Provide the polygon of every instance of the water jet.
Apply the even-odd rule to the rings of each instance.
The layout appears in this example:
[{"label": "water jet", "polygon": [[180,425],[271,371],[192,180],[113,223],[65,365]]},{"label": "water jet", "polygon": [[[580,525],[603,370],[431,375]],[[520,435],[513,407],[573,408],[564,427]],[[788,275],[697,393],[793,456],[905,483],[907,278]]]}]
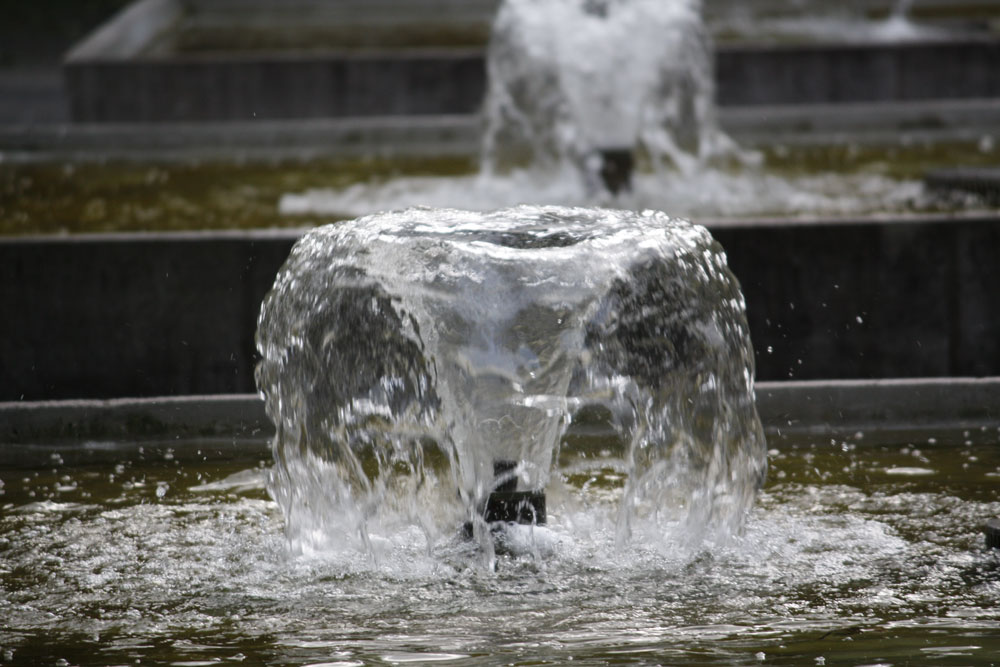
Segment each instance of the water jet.
[{"label": "water jet", "polygon": [[504,0],[494,18],[487,58],[487,85],[484,109],[486,128],[483,141],[482,170],[488,174],[502,172],[524,160],[542,169],[578,170],[593,198],[630,191],[637,154],[656,169],[665,165],[689,170],[706,160],[740,153],[717,125],[714,103],[715,92],[710,39],[700,15],[699,2],[685,0],[666,3],[647,0],[618,0],[600,3],[560,0],[538,3],[521,0]]}]

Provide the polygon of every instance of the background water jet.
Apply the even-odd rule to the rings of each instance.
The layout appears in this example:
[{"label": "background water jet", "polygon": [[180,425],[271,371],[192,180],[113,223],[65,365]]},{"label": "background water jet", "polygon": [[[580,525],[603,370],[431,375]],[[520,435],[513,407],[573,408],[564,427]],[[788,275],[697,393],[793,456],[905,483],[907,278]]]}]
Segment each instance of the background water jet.
[{"label": "background water jet", "polygon": [[667,167],[689,172],[712,158],[741,156],[735,145],[719,128],[715,114],[711,41],[702,21],[700,0],[609,0],[597,3],[574,0],[504,0],[494,19],[487,57],[487,89],[484,105],[485,126],[481,169],[486,176],[525,166],[548,171],[577,170],[592,198],[618,194],[617,180],[607,178],[608,153],[629,153],[660,174]]},{"label": "background water jet", "polygon": [[[324,214],[347,216],[416,204],[486,210],[516,204],[610,205],[634,209],[655,208],[691,218],[808,215],[851,215],[876,202],[875,209],[919,210],[943,204],[918,181],[890,177],[884,164],[862,175],[806,174],[762,167],[766,153],[741,149],[719,126],[711,39],[697,0],[611,0],[591,4],[582,0],[502,1],[494,19],[486,59],[487,72],[479,175],[450,178],[399,178],[330,189],[317,189],[283,195],[278,208],[287,215]],[[739,71],[739,56],[729,59],[730,79],[812,81],[817,77],[792,71],[765,76]],[[775,66],[797,61],[791,51],[773,55]],[[769,145],[771,160],[789,148]],[[797,117],[788,124],[815,122]],[[765,99],[743,100],[757,105]]]}]

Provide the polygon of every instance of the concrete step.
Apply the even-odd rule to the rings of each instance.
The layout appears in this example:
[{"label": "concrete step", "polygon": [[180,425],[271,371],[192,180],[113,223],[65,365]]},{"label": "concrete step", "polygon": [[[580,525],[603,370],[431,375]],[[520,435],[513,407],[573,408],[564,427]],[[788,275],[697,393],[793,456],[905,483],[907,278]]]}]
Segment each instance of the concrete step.
[{"label": "concrete step", "polygon": [[[264,230],[253,232],[219,232],[95,235],[0,239],[0,309],[13,323],[0,338],[0,359],[4,359],[0,401],[254,392],[254,335],[261,302],[301,230]],[[867,219],[704,222],[727,251],[729,265],[742,285],[760,380],[855,379],[1000,375],[1000,316],[996,296],[1000,267],[994,258],[1000,243],[1000,222],[995,214],[977,218],[946,215]]]},{"label": "concrete step", "polygon": [[[0,403],[0,467],[27,467],[50,464],[54,454],[67,464],[96,463],[119,456],[121,447],[144,447],[154,457],[156,447],[170,449],[175,458],[183,458],[187,450],[196,448],[199,458],[223,458],[255,448],[266,458],[266,444],[275,431],[265,413],[263,400],[255,394],[237,394],[93,400]],[[903,444],[923,431],[921,446],[960,444],[971,439],[995,442],[1000,415],[1000,377],[972,378],[950,377],[861,381],[759,382],[756,387],[758,409],[770,445],[806,438],[824,446],[832,439],[845,439],[858,445]],[[936,443],[926,443],[927,432],[933,432]],[[590,424],[569,427],[592,429]]]},{"label": "concrete step", "polygon": [[[140,123],[0,123],[0,154],[4,159],[45,160],[129,158],[133,159],[252,158],[382,157],[475,156],[479,154],[482,120],[475,114],[439,116],[389,116],[294,120],[150,124]],[[1000,139],[1000,98],[968,100],[938,100],[914,102],[728,107],[719,110],[720,123],[741,145],[765,146],[777,143],[803,145],[841,144],[846,141],[869,146],[894,146],[907,141],[946,143]]]},{"label": "concrete step", "polygon": [[[421,0],[398,4],[410,13],[305,2],[295,11],[260,2],[243,10],[203,3],[184,4],[179,0],[140,0],[79,43],[65,59],[65,73],[71,118],[80,122],[120,122],[235,121],[380,115],[471,114],[478,110],[485,92],[485,38],[495,2],[455,3],[448,0]],[[717,101],[723,106],[984,98],[1000,96],[1000,39],[988,28],[902,41],[856,41],[840,34],[801,43],[720,42],[715,54]],[[201,46],[184,47],[186,33],[201,31],[189,40]],[[235,40],[243,31],[247,44]]]},{"label": "concrete step", "polygon": [[63,87],[62,74],[58,68],[34,67],[0,67],[0,122],[1,126],[66,123],[69,119],[67,98]]},{"label": "concrete step", "polygon": [[[485,63],[482,49],[453,48],[404,51],[370,51],[264,55],[222,54],[200,57],[141,59],[74,58],[66,62],[65,73],[71,118],[79,122],[123,122],[234,121],[384,115],[470,114],[478,111],[485,93]],[[897,44],[860,44],[721,46],[716,51],[717,102],[722,106],[844,103],[1000,97],[1000,39],[968,37],[952,41],[939,40]]]}]

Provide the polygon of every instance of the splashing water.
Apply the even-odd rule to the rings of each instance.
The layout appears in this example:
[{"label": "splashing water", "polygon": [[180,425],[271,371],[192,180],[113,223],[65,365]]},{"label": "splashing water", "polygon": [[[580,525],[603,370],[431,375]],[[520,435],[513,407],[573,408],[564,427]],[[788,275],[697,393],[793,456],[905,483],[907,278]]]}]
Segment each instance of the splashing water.
[{"label": "splashing water", "polygon": [[479,174],[462,177],[398,177],[391,180],[359,183],[340,189],[321,188],[282,195],[278,210],[284,215],[318,214],[349,218],[364,212],[402,208],[416,205],[486,210],[528,203],[553,203],[574,206],[603,205],[640,210],[645,208],[668,209],[675,215],[691,218],[736,218],[782,216],[843,216],[918,210],[933,203],[918,180],[899,180],[879,173],[823,174],[789,177],[746,168],[735,172],[710,167],[688,174],[636,173],[630,190],[615,194],[589,192],[575,168],[567,166],[547,173],[531,167],[500,175]]},{"label": "splashing water", "polygon": [[504,0],[493,23],[487,63],[488,89],[484,107],[486,126],[482,159],[485,174],[526,161],[549,170],[566,165],[581,170],[592,191],[600,190],[596,173],[600,150],[611,148],[641,153],[657,167],[668,163],[688,172],[709,157],[731,153],[735,147],[719,129],[715,118],[711,44],[700,15],[701,3],[696,0]]},{"label": "splashing water", "polygon": [[[918,180],[901,181],[874,169],[858,173],[781,175],[760,169],[761,155],[740,148],[720,129],[716,112],[711,41],[702,20],[699,0],[504,0],[497,13],[487,56],[487,92],[483,107],[484,125],[478,174],[464,176],[375,179],[341,188],[323,188],[283,194],[278,207],[283,215],[319,214],[352,217],[371,212],[419,205],[487,210],[523,204],[551,204],[668,210],[678,216],[735,218],[795,215],[853,215],[924,207],[931,201]],[[614,190],[605,177],[609,151],[627,156],[628,183]]]},{"label": "splashing water", "polygon": [[[615,541],[691,542],[736,534],[765,472],[765,446],[753,396],[753,359],[741,294],[721,249],[704,228],[657,213],[547,207],[522,207],[489,213],[418,209],[376,215],[313,230],[296,245],[262,306],[257,337],[259,353],[258,382],[277,430],[270,490],[283,512],[289,544],[298,553],[351,548],[373,557],[399,541],[425,541],[428,549],[467,520],[475,524],[478,544],[490,555],[493,544],[478,512],[494,485],[492,463],[513,460],[521,488],[541,490],[550,482],[554,465],[621,469],[625,482],[612,490]],[[622,445],[620,451],[593,452],[560,444],[571,420],[584,409],[601,414]],[[527,538],[537,548],[541,528]]]},{"label": "splashing water", "polygon": [[929,39],[942,36],[946,33],[940,29],[919,25],[913,22],[910,16],[910,12],[913,4],[913,0],[896,0],[892,9],[885,20],[875,26],[872,36],[876,39],[892,42],[897,42],[910,40]]},{"label": "splashing water", "polygon": [[[537,663],[604,665],[611,663],[710,665],[757,664],[761,652],[767,664],[890,664],[989,665],[1000,652],[1000,553],[983,549],[982,519],[1000,515],[1000,449],[996,427],[969,434],[976,444],[962,445],[965,434],[941,432],[914,432],[910,440],[887,445],[855,440],[833,442],[818,436],[771,442],[769,481],[757,498],[740,538],[694,551],[653,551],[633,542],[623,550],[607,549],[601,518],[590,504],[564,510],[550,528],[559,535],[558,551],[544,558],[499,557],[495,573],[477,566],[477,555],[443,542],[429,557],[417,540],[397,539],[374,569],[361,553],[326,553],[316,558],[289,558],[281,538],[282,514],[264,490],[266,443],[224,441],[126,442],[95,461],[93,443],[65,444],[66,463],[54,463],[45,447],[34,470],[0,465],[0,588],[0,657],[5,665],[214,664],[392,664],[451,659],[460,664]],[[915,465],[935,473],[902,477],[888,471]],[[594,499],[610,469],[592,483],[586,498]],[[159,498],[155,490],[165,483],[171,491]],[[216,446],[226,454],[205,457]]]}]

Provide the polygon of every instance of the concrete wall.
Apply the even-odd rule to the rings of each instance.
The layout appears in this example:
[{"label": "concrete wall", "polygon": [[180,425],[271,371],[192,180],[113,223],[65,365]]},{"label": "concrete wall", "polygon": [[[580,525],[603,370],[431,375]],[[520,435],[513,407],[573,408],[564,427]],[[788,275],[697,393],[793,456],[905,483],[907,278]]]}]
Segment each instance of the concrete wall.
[{"label": "concrete wall", "polygon": [[780,225],[714,229],[713,233],[727,250],[731,268],[742,282],[758,364],[758,377],[765,380],[797,379],[983,376],[1000,374],[1000,265],[995,261],[1000,242],[1000,227],[993,221],[944,220],[912,222]]},{"label": "concrete wall", "polygon": [[210,60],[97,62],[68,64],[64,71],[72,119],[82,122],[252,120],[383,115],[411,115],[472,113],[478,110],[484,94],[484,64],[480,52],[457,50],[445,53],[424,53],[401,58],[393,54],[372,53],[330,58],[307,56],[276,59],[219,57]]},{"label": "concrete wall", "polygon": [[970,37],[954,41],[908,42],[892,44],[826,44],[799,46],[732,46],[718,49],[716,59],[717,102],[722,105],[755,105],[865,102],[1000,97],[1000,43],[994,39]]},{"label": "concrete wall", "polygon": [[260,302],[293,243],[290,237],[269,238],[250,235],[190,235],[103,237],[7,241],[0,243],[0,312],[5,313],[0,346],[0,400],[201,394],[255,391],[253,376],[254,333]]},{"label": "concrete wall", "polygon": [[[485,91],[485,45],[468,48],[353,50],[331,44],[325,49],[193,54],[151,53],[149,47],[194,19],[186,14],[178,0],[141,0],[75,47],[66,58],[65,76],[71,119],[83,122],[194,121],[472,113],[480,107]],[[949,39],[889,44],[721,45],[716,52],[717,99],[721,105],[759,105],[1000,97],[1000,42],[995,37],[972,34]],[[443,11],[430,15],[444,29],[457,22],[481,21],[483,35],[487,32],[489,2],[474,8],[474,19]],[[239,29],[240,23],[258,25],[268,17],[229,9],[215,20]],[[342,6],[329,18],[317,17],[345,32]]]},{"label": "concrete wall", "polygon": [[[72,119],[83,122],[240,120],[371,115],[472,113],[478,110],[485,92],[485,65],[483,52],[474,48],[403,54],[390,52],[287,56],[218,56],[202,59],[77,60],[66,63],[65,76]],[[717,101],[722,105],[814,104],[847,102],[985,98],[1000,96],[1000,42],[981,38],[950,42],[800,46],[722,46],[716,50]]]},{"label": "concrete wall", "polygon": [[[110,236],[2,240],[0,248],[0,401],[254,392],[254,334],[260,302],[294,241],[292,232]],[[745,292],[760,380],[969,376],[1000,376],[1000,266],[996,261],[1000,230],[996,220],[968,221],[940,219],[920,222],[817,224],[766,224],[714,227]]]}]

